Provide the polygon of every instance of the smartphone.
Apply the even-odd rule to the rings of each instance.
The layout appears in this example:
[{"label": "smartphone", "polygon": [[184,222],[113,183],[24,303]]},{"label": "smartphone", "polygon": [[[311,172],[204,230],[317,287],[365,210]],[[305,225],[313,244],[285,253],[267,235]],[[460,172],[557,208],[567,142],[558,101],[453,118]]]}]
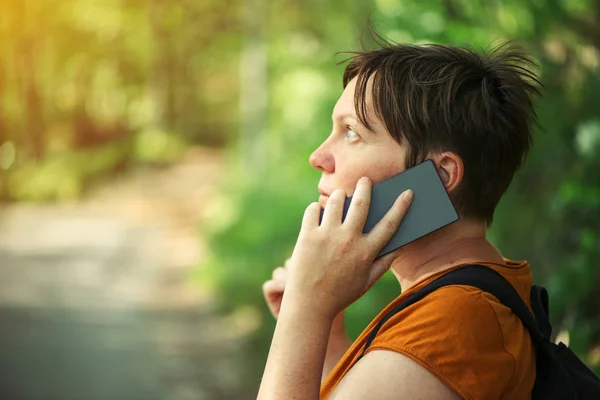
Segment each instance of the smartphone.
[{"label": "smartphone", "polygon": [[[390,209],[399,195],[408,189],[412,190],[414,195],[410,206],[398,229],[376,258],[383,256],[413,241],[452,223],[460,218],[435,168],[433,161],[427,160],[419,164],[373,186],[371,194],[371,200],[367,219],[362,233],[368,233],[385,215]],[[346,198],[342,220],[345,220],[353,196]],[[320,222],[322,219],[324,210],[322,210]]]}]

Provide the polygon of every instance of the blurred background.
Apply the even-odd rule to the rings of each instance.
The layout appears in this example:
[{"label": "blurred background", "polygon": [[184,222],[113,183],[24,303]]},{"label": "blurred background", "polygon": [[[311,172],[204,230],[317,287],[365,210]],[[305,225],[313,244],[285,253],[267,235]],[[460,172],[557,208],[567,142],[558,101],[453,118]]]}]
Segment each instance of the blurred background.
[{"label": "blurred background", "polygon": [[[255,397],[275,324],[262,299],[261,285],[291,253],[305,206],[318,198],[319,173],[308,166],[308,156],[331,131],[331,110],[341,92],[344,52],[372,46],[363,31],[369,22],[384,36],[398,42],[470,45],[480,48],[498,40],[515,39],[537,58],[546,92],[538,107],[540,122],[532,154],[498,207],[490,237],[506,258],[530,260],[536,281],[550,289],[553,329],[595,372],[600,372],[600,151],[600,3],[596,0],[491,0],[477,3],[469,0],[364,0],[359,2],[302,0],[54,0],[34,1],[0,0],[0,364],[0,399],[242,399]],[[393,277],[386,276],[347,312],[347,330],[355,337],[380,310],[399,293]]]}]

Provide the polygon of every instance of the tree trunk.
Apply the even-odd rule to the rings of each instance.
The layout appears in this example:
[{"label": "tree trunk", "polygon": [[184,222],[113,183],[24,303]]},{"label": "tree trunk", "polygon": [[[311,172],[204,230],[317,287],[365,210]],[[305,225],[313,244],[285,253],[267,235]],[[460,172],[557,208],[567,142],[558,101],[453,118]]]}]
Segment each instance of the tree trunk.
[{"label": "tree trunk", "polygon": [[175,73],[174,69],[175,61],[171,59],[175,56],[171,42],[171,37],[170,30],[164,27],[162,20],[165,13],[170,6],[168,2],[164,2],[159,0],[153,0],[148,7],[149,19],[150,27],[154,41],[153,51],[154,55],[150,74],[149,87],[151,95],[159,106],[154,123],[157,126],[171,130],[175,128],[176,118],[175,89],[173,79]]},{"label": "tree trunk", "polygon": [[19,81],[22,97],[25,121],[25,138],[27,150],[30,156],[38,161],[44,154],[46,145],[45,142],[45,125],[43,115],[43,102],[39,91],[36,73],[36,68],[40,68],[36,55],[36,41],[32,24],[31,10],[26,7],[27,2],[15,3],[16,7],[20,7],[23,19],[23,35],[18,45],[16,57],[17,63],[17,75],[21,75]]},{"label": "tree trunk", "polygon": [[247,171],[253,175],[262,175],[267,169],[267,157],[265,157],[267,151],[266,132],[268,92],[267,79],[267,66],[268,56],[264,28],[267,24],[268,12],[268,2],[264,0],[244,0],[243,8],[245,41],[240,58],[240,139],[243,161],[243,170]]},{"label": "tree trunk", "polygon": [[[8,199],[8,188],[7,175],[3,169],[5,166],[1,164],[4,164],[4,160],[2,160],[2,153],[0,156],[0,204]],[[7,130],[6,129],[7,125],[4,118],[5,118],[4,111],[0,105],[0,149],[7,143],[9,139]],[[6,82],[4,65],[2,60],[0,57],[0,94],[6,93],[5,81]]]},{"label": "tree trunk", "polygon": [[[9,137],[7,129],[7,124],[6,124],[4,111],[0,105],[0,146],[9,140]],[[3,64],[4,60],[0,58],[0,95],[7,93],[6,83],[5,68]]]}]

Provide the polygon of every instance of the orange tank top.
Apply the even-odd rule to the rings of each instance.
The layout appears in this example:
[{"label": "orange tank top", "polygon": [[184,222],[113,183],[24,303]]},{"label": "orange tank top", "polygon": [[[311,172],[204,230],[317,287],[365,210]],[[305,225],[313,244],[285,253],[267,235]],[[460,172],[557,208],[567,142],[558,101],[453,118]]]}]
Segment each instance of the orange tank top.
[{"label": "orange tank top", "polygon": [[[516,315],[490,294],[469,286],[453,285],[441,288],[393,316],[383,325],[367,351],[384,350],[395,351],[417,362],[465,399],[530,399],[535,377],[535,355],[529,334]],[[327,399],[341,380],[358,360],[370,331],[393,308],[409,296],[440,276],[464,264],[460,264],[432,275],[403,293],[388,305],[366,328],[341,359],[321,386],[321,399]],[[527,261],[518,262],[505,259],[506,265],[491,263],[480,263],[497,271],[511,283],[526,303],[531,308],[529,295],[532,284],[532,278]]]}]

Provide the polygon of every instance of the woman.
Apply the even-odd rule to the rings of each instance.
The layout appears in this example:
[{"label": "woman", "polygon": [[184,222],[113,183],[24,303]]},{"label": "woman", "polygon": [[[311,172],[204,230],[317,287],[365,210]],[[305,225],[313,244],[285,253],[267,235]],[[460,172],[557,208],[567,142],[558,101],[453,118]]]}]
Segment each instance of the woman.
[{"label": "woman", "polygon": [[[356,54],[344,70],[344,90],[333,111],[333,131],[310,158],[310,164],[323,173],[319,185],[320,199],[307,207],[293,254],[284,267],[276,269],[263,288],[268,305],[278,320],[258,397],[262,399],[385,399],[390,398],[449,399],[529,399],[535,378],[535,357],[530,336],[518,318],[492,295],[468,286],[445,286],[397,314],[383,325],[364,356],[360,358],[368,333],[389,310],[429,282],[464,264],[483,264],[505,276],[528,305],[532,278],[527,262],[507,260],[486,238],[495,208],[531,148],[531,127],[536,118],[532,98],[538,95],[540,85],[531,69],[533,61],[520,50],[506,44],[484,54],[452,46],[383,45],[380,49]],[[460,220],[376,260],[375,256],[390,238],[410,205],[411,191],[401,196],[383,220],[368,234],[362,235],[372,185],[428,159],[432,160],[460,216]],[[390,268],[400,284],[401,294],[387,306],[353,343],[343,328],[344,309],[363,294]],[[347,218],[341,223],[344,198],[354,194]],[[320,207],[325,207],[323,222],[319,226]]]}]

